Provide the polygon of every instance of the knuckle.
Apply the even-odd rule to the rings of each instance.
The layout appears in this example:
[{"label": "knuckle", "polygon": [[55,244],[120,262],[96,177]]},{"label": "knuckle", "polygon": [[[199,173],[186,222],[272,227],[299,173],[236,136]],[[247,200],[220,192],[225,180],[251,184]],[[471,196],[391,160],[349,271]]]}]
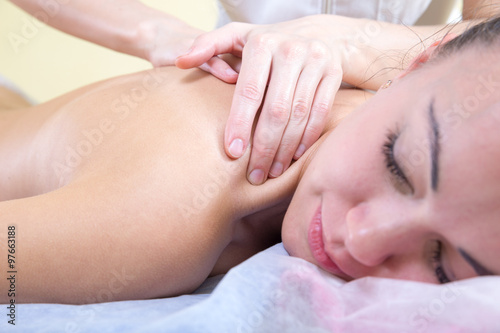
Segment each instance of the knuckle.
[{"label": "knuckle", "polygon": [[292,118],[300,120],[306,118],[309,112],[309,106],[310,108],[308,101],[305,99],[302,98],[295,100],[294,103],[292,110]]},{"label": "knuckle", "polygon": [[252,36],[250,41],[251,42],[254,49],[258,51],[260,50],[261,51],[266,50],[271,46],[275,44],[276,44],[276,40],[274,36],[270,34],[266,33],[262,33]]},{"label": "knuckle", "polygon": [[253,149],[252,149],[258,158],[257,160],[262,164],[266,164],[266,161],[269,161],[273,159],[276,153],[276,149],[265,144],[261,142],[256,142],[254,145]]},{"label": "knuckle", "polygon": [[330,108],[328,103],[323,101],[318,101],[320,102],[315,102],[312,108],[312,112],[314,112],[317,117],[326,117],[326,116],[328,113]]},{"label": "knuckle", "polygon": [[260,102],[262,95],[258,85],[253,82],[249,82],[244,85],[244,87],[238,93],[239,96],[245,100],[253,104],[256,104],[261,103]]},{"label": "knuckle", "polygon": [[310,43],[309,48],[309,56],[314,59],[323,59],[327,58],[329,51],[327,47],[323,42],[318,41],[314,41]]},{"label": "knuckle", "polygon": [[306,51],[302,43],[290,42],[286,42],[282,49],[285,59],[291,60],[292,61],[298,59],[296,58],[301,58],[305,55]]},{"label": "knuckle", "polygon": [[281,131],[277,131],[270,127],[261,126],[255,134],[253,142],[259,152],[263,149],[270,149],[274,151],[280,141],[281,137]]},{"label": "knuckle", "polygon": [[260,159],[268,160],[272,160],[275,154],[276,150],[270,147],[262,146],[261,146],[257,148],[257,154],[262,158]]},{"label": "knuckle", "polygon": [[280,149],[280,155],[281,157],[285,156],[290,159],[291,159],[297,148],[298,147],[287,140],[282,142],[279,149]]},{"label": "knuckle", "polygon": [[276,101],[274,102],[273,102],[269,110],[269,116],[272,124],[275,124],[280,125],[287,122],[289,118],[290,112],[290,107],[287,102],[280,101]]}]

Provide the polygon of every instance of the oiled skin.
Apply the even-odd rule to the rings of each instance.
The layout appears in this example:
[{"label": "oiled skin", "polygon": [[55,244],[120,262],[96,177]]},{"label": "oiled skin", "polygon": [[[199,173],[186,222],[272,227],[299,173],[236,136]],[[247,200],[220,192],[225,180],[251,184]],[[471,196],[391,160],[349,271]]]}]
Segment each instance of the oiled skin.
[{"label": "oiled skin", "polygon": [[[209,275],[221,273],[279,239],[281,219],[300,177],[301,171],[314,148],[310,150],[283,175],[260,186],[252,186],[246,178],[249,150],[242,159],[230,160],[223,150],[223,134],[234,88],[199,70],[183,71],[173,68],[162,68],[112,79],[85,87],[38,106],[0,112],[0,237],[6,245],[8,226],[15,226],[15,257],[17,289],[16,302],[44,302],[79,303],[172,296],[192,291]],[[333,128],[344,115],[367,99],[366,93],[353,90],[339,91],[325,132]],[[9,281],[1,279],[0,290],[7,290]],[[7,245],[0,248],[1,257],[7,257]],[[0,302],[8,302],[7,293],[1,293]]]}]

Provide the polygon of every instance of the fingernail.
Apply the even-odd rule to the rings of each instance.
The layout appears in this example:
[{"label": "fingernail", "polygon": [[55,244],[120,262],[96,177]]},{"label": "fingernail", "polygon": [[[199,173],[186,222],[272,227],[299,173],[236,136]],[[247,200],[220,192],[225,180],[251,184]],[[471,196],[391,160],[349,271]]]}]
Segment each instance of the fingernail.
[{"label": "fingernail", "polygon": [[229,68],[225,70],[225,74],[229,76],[237,75],[237,72],[232,69]]},{"label": "fingernail", "polygon": [[264,177],[264,172],[260,169],[255,169],[249,174],[249,178],[248,176],[250,182],[255,185],[259,185],[259,184],[263,183]]},{"label": "fingernail", "polygon": [[231,143],[228,150],[230,154],[233,158],[238,158],[242,156],[243,154],[243,141],[240,139],[234,139]]},{"label": "fingernail", "polygon": [[273,177],[277,177],[281,175],[283,171],[283,164],[279,162],[274,162],[270,170],[270,175]]},{"label": "fingernail", "polygon": [[306,149],[304,144],[300,144],[297,150],[296,151],[294,156],[295,158],[296,159],[300,158],[304,153]]},{"label": "fingernail", "polygon": [[192,47],[190,48],[182,54],[176,57],[176,60],[186,56],[194,49]]}]

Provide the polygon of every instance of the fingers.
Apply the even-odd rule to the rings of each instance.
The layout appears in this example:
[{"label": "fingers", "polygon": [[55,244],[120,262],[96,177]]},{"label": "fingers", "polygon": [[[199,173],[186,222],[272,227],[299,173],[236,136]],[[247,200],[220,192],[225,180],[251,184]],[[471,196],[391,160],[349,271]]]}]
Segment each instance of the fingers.
[{"label": "fingers", "polygon": [[[321,135],[325,126],[328,114],[332,108],[335,95],[339,88],[341,83],[342,73],[340,70],[334,70],[323,77],[318,86],[307,125],[303,133],[304,133],[293,155],[293,159],[299,159],[304,153],[308,149],[316,142]],[[277,159],[281,159],[281,152],[278,152]]]},{"label": "fingers", "polygon": [[247,60],[242,63],[238,81],[235,90],[232,104],[226,127],[225,133],[224,144],[226,152],[231,158],[238,158],[242,156],[248,145],[255,117],[263,99],[271,68],[272,54],[267,47],[257,47],[255,48],[245,48],[243,56]]},{"label": "fingers", "polygon": [[[306,53],[299,47],[293,46],[290,50],[279,52],[282,60],[278,65],[278,61],[273,61],[273,68],[265,101],[262,111],[259,117],[253,138],[251,155],[248,168],[248,179],[251,183],[256,185],[261,184],[267,179],[273,161],[282,141],[282,137],[289,124],[292,105],[295,90],[302,70],[302,66],[297,66],[297,61],[301,61]],[[289,165],[280,164],[273,164],[273,172],[281,174],[283,169]],[[308,114],[309,105],[305,105],[307,109],[300,109]],[[305,121],[302,128],[305,128]]]},{"label": "fingers", "polygon": [[225,61],[221,59],[217,56],[214,56],[205,63],[198,67],[199,68],[213,75],[223,81],[231,84],[236,83],[238,77],[238,73]]},{"label": "fingers", "polygon": [[[247,176],[252,184],[261,184],[269,177],[278,177],[287,169],[294,158],[298,159],[320,136],[324,127],[327,115],[333,103],[334,96],[340,85],[342,74],[340,56],[325,41],[316,38],[318,33],[308,36],[302,21],[282,26],[264,26],[257,28],[253,25],[235,23],[197,37],[190,51],[176,60],[176,65],[181,68],[199,67],[226,82],[232,83],[237,82],[224,137],[224,147],[227,155],[233,158],[241,158],[249,145],[252,130],[255,125]],[[221,54],[232,54],[243,59],[239,72],[221,58]]]},{"label": "fingers", "polygon": [[248,180],[255,185],[262,184],[268,177],[279,177],[289,166],[293,158],[298,159],[320,136],[324,128],[328,113],[332,106],[335,94],[339,88],[342,76],[342,72],[336,61],[332,60],[333,55],[325,54],[327,50],[320,44],[313,44],[306,47],[300,47],[295,43],[292,48],[285,47],[280,49],[289,51],[276,54],[273,59],[273,69],[264,105],[255,130],[248,170]]},{"label": "fingers", "polygon": [[247,33],[252,25],[241,23],[231,23],[214,31],[202,34],[195,39],[189,51],[185,54],[178,57],[175,62],[176,66],[182,69],[194,68],[200,66],[208,61],[215,56],[227,53],[241,57],[241,56]]},{"label": "fingers", "polygon": [[226,61],[222,60],[219,56],[225,54],[230,54],[241,57],[244,43],[247,33],[252,25],[240,23],[231,23],[217,30],[200,35],[194,41],[189,51],[185,54],[178,57],[175,61],[175,65],[179,68],[186,69],[198,67],[210,73],[216,77],[228,83],[236,83],[238,76],[238,72],[233,69]]},{"label": "fingers", "polygon": [[[299,77],[292,104],[286,107],[290,112],[284,113],[285,107],[281,105],[273,111],[267,111],[263,110],[254,135],[253,144],[249,165],[248,178],[251,183],[256,185],[261,184],[269,177],[273,178],[278,177],[285,172],[290,165],[292,160],[300,158],[318,139],[323,131],[328,113],[331,109],[335,94],[340,84],[340,78],[339,74],[322,76],[322,72],[315,70],[310,66],[303,71]],[[265,113],[275,117],[274,121],[264,117]],[[261,170],[254,173],[254,170]],[[281,121],[276,120],[280,117]]]},{"label": "fingers", "polygon": [[[290,117],[286,128],[282,136],[280,144],[273,158],[269,174],[270,177],[278,177],[287,169],[296,153],[300,151],[299,155],[303,154],[315,140],[311,142],[307,141],[301,143],[301,139],[306,135],[310,136],[312,133],[306,133],[307,130],[312,131],[318,134],[316,140],[321,133],[324,123],[321,121],[324,117],[316,115],[313,106],[316,90],[319,86],[322,78],[322,72],[317,70],[314,66],[308,66],[302,72],[297,84],[290,112]],[[311,120],[316,118],[320,121],[312,125]],[[324,100],[322,105],[328,105],[328,100]],[[318,97],[315,102],[321,103]]]},{"label": "fingers", "polygon": [[179,68],[183,69],[187,69],[196,67],[200,66],[211,59],[212,57],[217,55],[216,50],[216,46],[212,44],[208,44],[204,42],[204,38],[201,36],[206,36],[203,35],[196,38],[192,45],[190,49],[187,53],[176,58],[175,65]]},{"label": "fingers", "polygon": [[[269,172],[269,177],[274,178],[279,176],[284,173],[291,163],[292,159],[299,159],[320,137],[324,129],[328,114],[331,110],[335,94],[340,84],[340,79],[341,75],[327,75],[319,79],[319,83],[315,80],[314,75],[304,75],[300,78],[294,100],[289,122],[282,137],[280,145],[276,153]],[[311,92],[315,92],[314,96],[310,96]],[[305,80],[306,84],[302,84]]]}]

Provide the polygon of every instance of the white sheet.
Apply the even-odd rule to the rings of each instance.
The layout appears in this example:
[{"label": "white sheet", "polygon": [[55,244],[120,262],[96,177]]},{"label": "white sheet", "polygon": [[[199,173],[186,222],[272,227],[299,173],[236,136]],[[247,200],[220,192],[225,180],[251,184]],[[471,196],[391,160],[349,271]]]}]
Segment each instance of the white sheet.
[{"label": "white sheet", "polygon": [[[258,254],[231,270],[222,280],[211,294],[188,295],[174,298],[142,301],[128,301],[80,306],[45,304],[33,304],[17,305],[16,328],[7,324],[8,317],[1,315],[0,332],[150,332],[399,332],[500,332],[500,277],[481,277],[444,285],[433,285],[408,281],[374,278],[365,278],[347,283],[298,258],[289,257],[280,244]],[[3,313],[7,312],[6,307],[2,305]]]}]

